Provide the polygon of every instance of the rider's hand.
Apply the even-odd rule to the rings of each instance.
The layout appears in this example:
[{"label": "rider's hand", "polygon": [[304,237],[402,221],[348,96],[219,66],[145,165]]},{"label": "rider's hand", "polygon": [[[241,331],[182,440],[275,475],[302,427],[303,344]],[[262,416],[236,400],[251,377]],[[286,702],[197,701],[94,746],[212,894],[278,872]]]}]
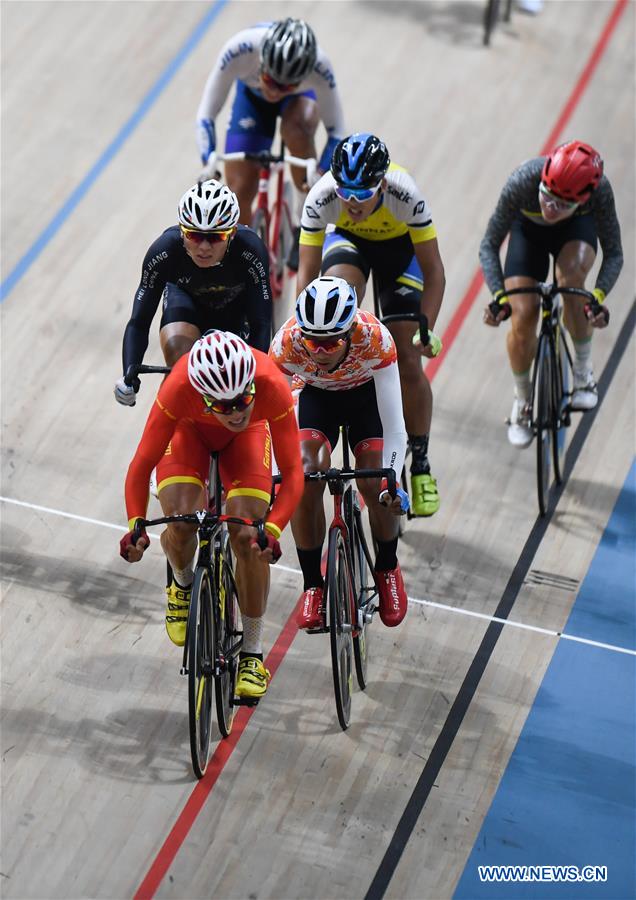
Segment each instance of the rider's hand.
[{"label": "rider's hand", "polygon": [[133,531],[128,532],[120,541],[120,554],[126,561],[131,563],[140,561],[146,548],[150,545],[150,539],[143,529],[135,544],[133,541],[135,536]]},{"label": "rider's hand", "polygon": [[114,395],[116,399],[120,404],[128,406],[134,406],[136,403],[136,395],[140,387],[140,382],[138,378],[133,379],[132,385],[127,385],[122,376],[116,383],[114,389]]},{"label": "rider's hand", "polygon": [[493,327],[498,327],[500,323],[508,319],[512,313],[512,309],[504,290],[498,290],[494,295],[492,300],[485,309],[483,319],[484,323]]},{"label": "rider's hand", "polygon": [[595,303],[587,303],[585,306],[585,314],[592,327],[597,328],[603,328],[608,325],[610,316],[609,311],[603,304],[605,299],[605,292],[596,287],[591,293],[594,295]]},{"label": "rider's hand", "polygon": [[261,550],[255,537],[252,541],[251,544],[252,551],[258,559],[271,564],[276,563],[282,555],[282,551],[278,539],[266,523],[266,527],[265,535],[267,539],[267,546]]},{"label": "rider's hand", "polygon": [[389,508],[394,515],[402,515],[407,513],[410,507],[410,501],[407,493],[401,487],[396,487],[396,496],[392,498],[388,488],[388,480],[383,478],[381,484],[380,493],[378,499],[381,504]]},{"label": "rider's hand", "polygon": [[422,346],[420,333],[416,333],[413,337],[412,342],[414,346],[419,347],[421,354],[428,358],[434,358],[438,356],[443,348],[443,344],[440,338],[433,332],[429,330],[428,333],[428,340],[426,344]]},{"label": "rider's hand", "polygon": [[309,190],[322,177],[323,173],[318,167],[318,163],[317,160],[312,158],[307,160],[305,180],[304,186]]},{"label": "rider's hand", "polygon": [[213,150],[210,154],[204,167],[198,178],[198,182],[201,183],[211,179],[217,179],[220,174],[217,163],[217,153]]},{"label": "rider's hand", "polygon": [[213,119],[204,118],[197,121],[197,143],[202,163],[206,167],[210,156],[215,149],[216,145],[215,127]]}]

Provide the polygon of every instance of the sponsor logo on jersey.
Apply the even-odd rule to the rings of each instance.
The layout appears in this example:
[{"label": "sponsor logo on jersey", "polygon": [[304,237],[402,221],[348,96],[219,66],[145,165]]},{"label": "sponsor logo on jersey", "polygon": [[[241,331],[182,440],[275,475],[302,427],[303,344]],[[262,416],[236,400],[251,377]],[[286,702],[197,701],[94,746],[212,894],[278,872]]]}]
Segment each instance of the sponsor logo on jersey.
[{"label": "sponsor logo on jersey", "polygon": [[256,119],[249,117],[244,117],[239,119],[238,123],[241,129],[246,131],[252,129],[256,126]]},{"label": "sponsor logo on jersey", "polygon": [[223,56],[220,65],[220,70],[222,71],[235,59],[246,53],[253,53],[254,45],[250,42],[243,42],[239,44],[237,48],[229,48]]},{"label": "sponsor logo on jersey", "polygon": [[309,218],[316,219],[320,217],[314,208],[306,205],[304,208],[304,211]]},{"label": "sponsor logo on jersey", "polygon": [[411,195],[408,191],[399,190],[390,185],[388,187],[388,193],[393,196],[400,201],[406,203],[410,203],[413,199]]},{"label": "sponsor logo on jersey", "polygon": [[336,83],[334,75],[329,68],[319,61],[318,60],[314,68],[314,71],[319,74],[332,90],[336,88]]},{"label": "sponsor logo on jersey", "polygon": [[414,207],[413,212],[414,217],[423,213],[426,205],[424,200],[420,200]]},{"label": "sponsor logo on jersey", "polygon": [[316,198],[315,203],[317,207],[321,207],[327,205],[331,203],[335,200],[337,196],[334,189],[326,197],[320,198],[321,197]]}]

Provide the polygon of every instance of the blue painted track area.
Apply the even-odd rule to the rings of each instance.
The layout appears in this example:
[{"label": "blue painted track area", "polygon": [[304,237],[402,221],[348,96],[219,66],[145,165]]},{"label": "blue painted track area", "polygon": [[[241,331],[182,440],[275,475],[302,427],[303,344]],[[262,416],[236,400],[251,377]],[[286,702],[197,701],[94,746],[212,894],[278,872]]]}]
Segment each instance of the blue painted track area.
[{"label": "blue painted track area", "polygon": [[[636,462],[623,487],[563,633],[608,645],[611,649],[562,639],[559,643],[454,895],[457,900],[476,898],[636,898],[636,570]],[[496,882],[479,880],[479,866],[570,867],[565,872],[517,870],[516,875],[533,880]],[[607,867],[606,880],[596,880],[604,874],[592,867]],[[567,880],[551,881],[556,873]]]}]

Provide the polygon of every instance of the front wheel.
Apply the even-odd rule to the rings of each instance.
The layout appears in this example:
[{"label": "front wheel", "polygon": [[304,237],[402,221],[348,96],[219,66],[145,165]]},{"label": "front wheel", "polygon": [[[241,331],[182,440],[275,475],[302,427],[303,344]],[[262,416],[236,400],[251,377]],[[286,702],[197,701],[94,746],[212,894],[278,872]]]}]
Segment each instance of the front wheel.
[{"label": "front wheel", "polygon": [[328,595],[329,625],[334,690],[338,719],[342,729],[346,730],[350,721],[353,658],[351,610],[352,612],[351,579],[345,545],[342,533],[337,527],[330,531],[326,579]]},{"label": "front wheel", "polygon": [[235,709],[233,704],[238,654],[242,643],[239,627],[239,618],[238,595],[233,570],[229,534],[224,530],[221,538],[222,546],[215,554],[215,581],[218,601],[215,608],[216,625],[216,661],[218,672],[215,678],[215,694],[218,726],[223,737],[228,737],[232,728]]},{"label": "front wheel", "polygon": [[206,568],[200,567],[196,570],[192,589],[187,631],[188,651],[188,691],[190,740],[193,768],[197,778],[202,778],[205,773],[208,763],[211,733],[214,654],[215,640],[212,610],[212,594],[209,573]]},{"label": "front wheel", "polygon": [[551,442],[553,438],[554,425],[553,394],[553,363],[550,346],[547,340],[540,339],[535,376],[535,418],[536,438],[537,492],[540,515],[544,516],[547,512],[551,475],[551,461],[552,453]]}]

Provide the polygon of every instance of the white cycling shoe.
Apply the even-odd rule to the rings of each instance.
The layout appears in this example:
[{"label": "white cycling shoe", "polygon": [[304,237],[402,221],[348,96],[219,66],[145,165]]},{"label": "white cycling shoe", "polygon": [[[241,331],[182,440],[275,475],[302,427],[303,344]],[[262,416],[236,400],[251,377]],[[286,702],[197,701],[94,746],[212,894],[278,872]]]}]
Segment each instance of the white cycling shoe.
[{"label": "white cycling shoe", "polygon": [[592,369],[588,369],[580,373],[574,372],[573,390],[570,408],[574,411],[588,411],[595,408],[598,402],[598,395],[597,386],[594,380]]},{"label": "white cycling shoe", "polygon": [[508,440],[510,444],[519,449],[527,448],[532,442],[533,438],[533,433],[531,425],[531,409],[529,403],[525,400],[521,400],[515,398],[509,420],[508,429]]}]

